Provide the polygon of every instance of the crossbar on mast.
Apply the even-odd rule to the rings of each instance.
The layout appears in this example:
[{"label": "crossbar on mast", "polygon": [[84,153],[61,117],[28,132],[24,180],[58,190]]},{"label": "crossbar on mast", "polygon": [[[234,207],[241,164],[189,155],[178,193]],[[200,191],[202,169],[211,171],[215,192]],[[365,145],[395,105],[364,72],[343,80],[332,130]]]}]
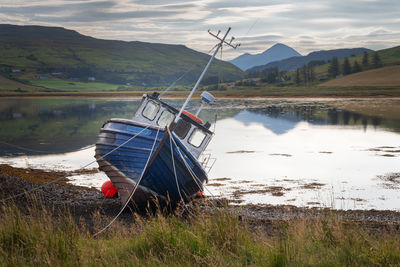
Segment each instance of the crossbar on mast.
[{"label": "crossbar on mast", "polygon": [[223,38],[218,37],[220,30],[217,35],[216,35],[212,33],[208,29],[208,33],[219,40],[220,40],[215,51],[210,59],[207,64],[205,68],[201,74],[198,80],[184,103],[174,121],[176,123],[180,117],[183,111],[190,100],[195,91],[200,83],[216,55],[221,47],[225,44],[235,49],[237,47],[241,45],[239,44],[235,45],[235,46],[231,44],[234,39],[234,37],[232,37],[229,43],[225,41],[226,38],[231,29],[231,27],[229,27]]}]

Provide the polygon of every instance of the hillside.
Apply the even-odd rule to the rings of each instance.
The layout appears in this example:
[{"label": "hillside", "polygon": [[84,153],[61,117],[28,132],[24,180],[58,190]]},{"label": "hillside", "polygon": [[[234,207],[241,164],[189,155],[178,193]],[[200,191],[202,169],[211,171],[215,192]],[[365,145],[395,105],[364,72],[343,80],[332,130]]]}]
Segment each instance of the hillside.
[{"label": "hillside", "polygon": [[[360,67],[360,74],[371,70],[375,70],[377,71],[370,74],[376,79],[382,82],[380,86],[386,86],[383,84],[388,84],[392,82],[389,80],[381,79],[377,76],[382,75],[385,77],[389,78],[389,73],[385,73],[385,71],[381,71],[374,66],[373,59],[375,53],[379,55],[381,67],[387,67],[391,66],[400,65],[400,46],[390,48],[367,53],[368,60],[368,64],[364,65],[363,62],[362,64],[364,55],[353,56],[348,58],[349,64],[354,72],[354,64],[357,62]],[[318,80],[323,81],[323,83],[332,82],[338,79],[341,79],[341,77],[328,81],[329,77],[328,70],[331,63],[328,63],[323,65],[315,67],[315,74]],[[339,65],[339,74],[343,73],[343,66],[345,59],[341,59],[338,61]],[[355,85],[359,82],[360,86],[365,86],[365,83],[362,82],[363,78],[358,78],[351,82]],[[342,78],[346,78],[348,76],[355,77],[359,77],[358,75],[352,76],[357,73],[353,73]],[[366,82],[372,85],[377,83],[365,77],[370,82]],[[349,83],[352,78],[348,78],[350,79],[346,79]],[[391,79],[396,77],[390,76],[390,80]],[[392,84],[396,84],[395,79]],[[396,74],[400,76],[400,72],[396,72],[399,74]],[[395,68],[393,70],[389,69],[391,73]],[[359,76],[362,77],[363,75]]]},{"label": "hillside", "polygon": [[400,86],[400,65],[394,65],[396,66],[391,66],[375,69],[365,71],[357,73],[334,79],[324,83],[320,84],[320,86]]},{"label": "hillside", "polygon": [[232,63],[241,69],[246,70],[255,66],[263,65],[271,62],[288,58],[296,56],[302,56],[297,51],[290,47],[279,43],[266,50],[262,53],[253,55],[246,53],[230,61]]},{"label": "hillside", "polygon": [[0,92],[3,91],[20,91],[35,90],[39,89],[38,87],[25,84],[7,78],[0,75]]},{"label": "hillside", "polygon": [[[347,58],[350,66],[350,74],[344,75],[344,64],[346,58],[338,60],[338,69],[337,78],[333,78],[329,71],[331,63],[327,63],[322,65],[314,65],[310,64],[295,71],[286,72],[277,70],[272,68],[257,72],[248,72],[246,79],[224,85],[228,90],[224,95],[251,96],[281,96],[279,97],[301,96],[383,96],[381,95],[398,97],[400,93],[400,46],[371,52],[357,56],[351,56]],[[362,63],[364,58],[368,58],[367,62]],[[377,65],[376,58],[380,58]]]},{"label": "hillside", "polygon": [[295,70],[312,61],[326,61],[330,60],[334,57],[341,59],[346,57],[355,56],[359,55],[365,52],[369,52],[373,50],[362,48],[353,48],[351,49],[340,49],[321,51],[312,52],[306,56],[299,56],[293,57],[278,61],[276,61],[263,65],[257,66],[247,70],[246,72],[259,71],[270,68],[278,67],[279,70],[291,71]]},{"label": "hillside", "polygon": [[[98,39],[82,35],[74,31],[56,27],[30,26],[18,26],[1,24],[0,29],[0,75],[20,82],[35,84],[35,81],[44,80],[62,80],[85,81],[89,80],[114,84],[123,84],[145,86],[163,86],[168,85],[184,73],[189,72],[178,82],[184,85],[191,84],[196,80],[209,58],[206,54],[198,52],[181,45],[173,45],[150,43],[135,41],[130,42]],[[225,81],[235,80],[243,77],[243,72],[230,63],[216,60],[210,69],[205,79],[205,83],[215,81],[219,77]]]}]

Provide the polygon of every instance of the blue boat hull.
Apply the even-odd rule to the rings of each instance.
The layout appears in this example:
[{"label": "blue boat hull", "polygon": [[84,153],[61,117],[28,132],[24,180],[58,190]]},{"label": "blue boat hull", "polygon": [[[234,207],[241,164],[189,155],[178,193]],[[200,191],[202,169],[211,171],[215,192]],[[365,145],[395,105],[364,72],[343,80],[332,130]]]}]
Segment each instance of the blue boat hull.
[{"label": "blue boat hull", "polygon": [[[132,198],[136,205],[140,206],[147,205],[148,201],[169,202],[177,202],[181,200],[187,201],[194,197],[199,192],[203,190],[202,184],[207,180],[206,172],[196,159],[191,155],[172,133],[175,142],[171,142],[168,131],[158,129],[154,129],[133,121],[118,119],[113,119],[106,122],[102,128],[96,146],[96,157],[100,170],[104,171],[119,191],[119,195],[123,204],[128,200],[132,191],[143,173],[143,176],[135,193]],[[174,160],[172,160],[171,153],[171,143]],[[175,163],[176,177],[174,170],[174,162]],[[146,162],[150,159],[146,168]],[[154,149],[152,149],[154,143]]]}]

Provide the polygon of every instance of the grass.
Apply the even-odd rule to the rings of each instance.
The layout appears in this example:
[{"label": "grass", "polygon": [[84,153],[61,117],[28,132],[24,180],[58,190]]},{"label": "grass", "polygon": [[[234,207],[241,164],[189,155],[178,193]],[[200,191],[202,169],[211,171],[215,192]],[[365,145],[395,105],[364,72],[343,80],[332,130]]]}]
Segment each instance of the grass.
[{"label": "grass", "polygon": [[[373,97],[377,96],[384,97],[400,97],[400,87],[396,86],[303,86],[295,87],[291,86],[285,87],[280,87],[260,84],[260,85],[249,87],[242,87],[238,86],[222,91],[210,91],[215,97],[240,98],[263,97]],[[93,89],[93,91],[77,91],[75,90],[53,91],[19,92],[1,92],[0,97],[40,97],[44,96],[75,97],[140,97],[145,93],[152,93],[151,87],[145,90],[123,91],[102,91]],[[189,91],[182,91],[169,91],[165,96],[172,98],[187,98]],[[198,90],[193,97],[199,97],[202,90],[207,90],[207,86]],[[154,91],[162,92],[161,88],[154,88]],[[101,87],[104,85],[98,85]]]},{"label": "grass", "polygon": [[[137,215],[135,225],[126,225],[118,221],[108,231],[95,238],[87,228],[77,224],[68,212],[60,216],[56,216],[39,205],[35,205],[27,210],[21,210],[15,205],[6,205],[1,207],[2,219],[0,223],[0,262],[6,266],[91,266],[104,265],[129,266],[255,266],[400,266],[400,235],[398,231],[372,233],[364,229],[363,225],[344,221],[329,212],[319,219],[301,219],[275,225],[276,229],[273,234],[268,234],[261,228],[251,228],[247,222],[239,219],[236,215],[227,211],[218,211],[213,215],[199,213],[183,218],[177,215],[166,215],[158,214],[145,219]],[[110,219],[102,217],[96,212],[93,216],[94,232]]]},{"label": "grass", "polygon": [[367,97],[378,96],[395,97],[400,96],[400,88],[396,86],[392,87],[356,86],[349,87],[333,86],[325,86],[321,87],[315,86],[305,87],[307,86],[291,87],[282,87],[266,86],[260,85],[260,86],[244,88],[242,87],[237,87],[224,91],[216,91],[211,93],[218,97]]},{"label": "grass", "polygon": [[[48,76],[53,72],[60,72],[60,78],[80,78],[85,81],[89,77],[94,76],[99,81],[109,83],[144,85],[167,85],[189,70],[188,74],[179,81],[182,84],[192,84],[201,72],[209,59],[208,55],[190,49],[182,45],[171,45],[151,43],[118,41],[97,39],[85,36],[62,29],[57,29],[46,27],[34,28],[8,25],[2,27],[2,33],[6,36],[0,39],[0,70],[16,78],[25,80],[41,74]],[[243,77],[244,73],[236,67],[226,62],[216,60],[207,75],[214,76],[220,74],[227,80],[234,80]],[[11,73],[9,68],[24,70],[19,73]]]},{"label": "grass", "polygon": [[97,82],[80,82],[72,81],[57,79],[43,79],[41,80],[31,80],[30,83],[35,86],[39,86],[45,88],[51,89],[55,91],[106,91],[117,90],[120,86],[116,84],[103,83]]},{"label": "grass", "polygon": [[[381,60],[383,66],[391,66],[400,64],[400,46],[396,46],[398,47],[394,47],[377,51]],[[349,62],[351,67],[353,67],[356,60],[361,67],[362,67],[363,71],[367,71],[375,68],[373,65],[373,57],[375,52],[368,52],[368,66],[363,66],[362,62],[363,54],[356,56],[352,57],[348,57]],[[315,74],[317,79],[324,79],[328,78],[328,70],[331,63],[329,63],[322,65],[315,68]],[[343,58],[338,61],[339,65],[339,69],[342,70],[345,59]],[[294,78],[294,72],[291,77]],[[364,85],[362,82],[360,86]],[[395,83],[398,85],[395,80],[394,84]],[[390,77],[395,77],[394,75]],[[356,83],[357,81],[352,82]]]},{"label": "grass", "polygon": [[374,69],[356,73],[342,77],[331,80],[327,82],[321,84],[320,86],[382,86],[391,86],[396,87],[394,86],[400,87],[400,65],[396,65],[394,66],[390,66]]},{"label": "grass", "polygon": [[17,92],[28,91],[32,91],[39,90],[40,88],[30,85],[24,84],[14,80],[7,79],[7,78],[0,75],[0,92],[9,92],[13,91]]}]

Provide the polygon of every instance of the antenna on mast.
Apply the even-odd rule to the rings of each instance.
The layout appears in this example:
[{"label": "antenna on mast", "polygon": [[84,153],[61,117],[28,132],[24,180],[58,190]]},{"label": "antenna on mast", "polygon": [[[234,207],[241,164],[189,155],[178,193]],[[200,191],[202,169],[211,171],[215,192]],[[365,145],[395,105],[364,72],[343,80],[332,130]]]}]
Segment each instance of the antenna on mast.
[{"label": "antenna on mast", "polygon": [[213,34],[209,29],[208,33],[219,40],[220,41],[217,45],[217,47],[200,76],[198,80],[184,103],[181,108],[178,114],[175,118],[174,122],[176,123],[179,119],[181,115],[187,104],[197,88],[203,78],[211,63],[215,57],[218,52],[219,49],[223,47],[224,43],[225,44],[235,49],[239,46],[240,46],[240,44],[236,44],[236,45],[231,44],[234,39],[234,37],[232,37],[229,43],[225,41],[226,38],[231,29],[231,27],[230,26],[224,36],[220,39],[219,35],[221,31],[219,30],[217,34]]},{"label": "antenna on mast", "polygon": [[225,44],[235,49],[240,46],[240,43],[236,44],[232,44],[232,41],[235,40],[235,37],[232,36],[230,41],[229,42],[225,41],[225,39],[227,35],[231,29],[230,27],[229,27],[224,37],[222,38],[219,37],[219,35],[221,31],[219,30],[217,34],[212,33],[209,29],[208,32],[208,33],[214,37],[221,41],[220,44],[221,47],[224,43]]}]

